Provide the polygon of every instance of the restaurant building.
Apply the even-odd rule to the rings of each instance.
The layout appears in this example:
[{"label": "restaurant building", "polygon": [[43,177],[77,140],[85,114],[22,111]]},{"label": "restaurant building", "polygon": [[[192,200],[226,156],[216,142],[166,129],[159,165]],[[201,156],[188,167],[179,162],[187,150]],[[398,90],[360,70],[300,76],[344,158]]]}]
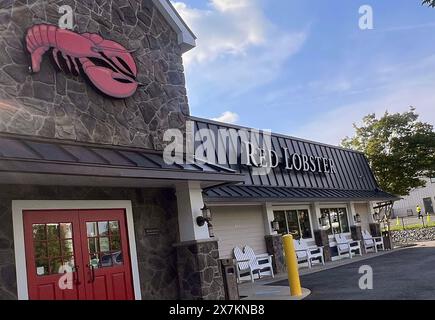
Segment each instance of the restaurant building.
[{"label": "restaurant building", "polygon": [[[291,232],[321,243],[331,240],[327,231],[320,228],[318,218],[325,215],[332,223],[332,232],[359,233],[353,218],[359,213],[363,228],[370,227],[373,201],[395,198],[379,190],[364,156],[360,153],[274,134],[271,141],[278,154],[284,145],[291,156],[298,153],[291,169],[278,165],[268,175],[254,176],[250,165],[200,162],[171,164],[164,160],[165,132],[173,127],[184,131],[193,120],[194,130],[205,126],[213,129],[227,125],[190,117],[181,55],[195,46],[195,38],[168,0],[93,1],[79,0],[50,2],[38,0],[24,4],[19,1],[1,1],[0,22],[0,299],[223,299],[225,295],[219,257],[230,257],[232,246],[250,244],[256,251],[274,253],[276,271],[283,271],[280,238],[271,227],[270,221],[279,220],[280,232]],[[211,237],[208,223],[199,223],[205,203],[211,208],[215,237]],[[68,22],[73,17],[72,27],[68,30]]]},{"label": "restaurant building", "polygon": [[[363,153],[334,146],[273,133],[254,133],[258,137],[249,141],[262,141],[269,135],[268,150],[272,150],[276,159],[267,164],[269,170],[255,174],[255,165],[260,161],[243,161],[243,144],[238,137],[243,136],[252,129],[191,117],[195,124],[196,133],[206,130],[216,133],[215,143],[217,147],[222,136],[228,137],[226,142],[227,146],[227,167],[244,176],[244,183],[208,188],[204,191],[204,201],[211,210],[213,230],[216,237],[219,241],[219,257],[232,257],[234,248],[249,245],[258,254],[268,253],[274,255],[274,265],[276,273],[285,271],[281,238],[282,234],[291,233],[296,239],[303,238],[313,245],[323,246],[326,262],[338,258],[334,234],[341,233],[356,240],[362,240],[361,232],[366,229],[374,236],[381,236],[378,218],[378,204],[397,200],[398,198],[380,190],[366,158]],[[239,157],[238,165],[230,164],[231,153],[237,153]],[[217,134],[219,132],[230,132],[226,135]]]}]

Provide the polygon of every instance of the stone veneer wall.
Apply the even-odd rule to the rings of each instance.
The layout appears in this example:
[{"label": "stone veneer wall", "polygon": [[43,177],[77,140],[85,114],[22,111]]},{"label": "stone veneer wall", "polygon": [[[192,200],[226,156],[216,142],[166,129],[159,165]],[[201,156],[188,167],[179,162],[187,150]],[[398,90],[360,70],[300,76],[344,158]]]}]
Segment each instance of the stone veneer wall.
[{"label": "stone veneer wall", "polygon": [[362,227],[359,225],[354,225],[350,227],[351,231],[351,239],[355,241],[360,241],[361,252],[359,253],[363,254],[366,254],[366,252],[364,244],[364,239],[362,233]]},{"label": "stone veneer wall", "polygon": [[269,255],[273,255],[272,262],[273,267],[274,271],[275,274],[284,273],[287,271],[285,259],[284,255],[284,251],[282,239],[282,235],[266,235],[265,238],[266,243],[267,251]]},{"label": "stone veneer wall", "polygon": [[190,300],[221,300],[225,299],[223,280],[221,267],[219,263],[219,259],[218,242],[213,240],[206,240],[202,241],[195,241],[184,243],[176,244],[177,254],[178,275],[180,286],[180,291],[181,299]]},{"label": "stone veneer wall", "polygon": [[[4,132],[108,144],[133,146],[151,149],[161,149],[163,133],[167,128],[185,128],[185,115],[189,114],[181,53],[176,34],[150,0],[64,0],[60,1],[34,0],[30,1],[10,0],[0,0],[0,132]],[[59,18],[58,7],[65,4],[70,5],[74,12],[75,31],[80,32],[98,33],[105,38],[119,42],[130,50],[137,50],[133,53],[139,70],[138,81],[143,84],[132,97],[125,99],[108,98],[95,91],[81,78],[55,71],[48,52],[44,55],[40,73],[29,75],[30,57],[24,46],[25,31],[33,25],[40,23],[58,24]]]},{"label": "stone veneer wall", "polygon": [[391,234],[393,243],[403,244],[424,241],[435,241],[435,227],[431,227],[427,228],[422,228],[410,230],[392,231]]},{"label": "stone veneer wall", "polygon": [[[30,200],[114,200],[132,200],[140,280],[143,299],[178,299],[179,295],[176,259],[176,250],[172,245],[178,241],[177,213],[176,200],[173,190],[155,189],[139,189],[68,187],[16,186],[0,186],[0,299],[16,299],[17,295],[13,243],[13,238],[11,206],[13,199]],[[145,228],[159,228],[160,234],[151,236],[145,236]]]}]

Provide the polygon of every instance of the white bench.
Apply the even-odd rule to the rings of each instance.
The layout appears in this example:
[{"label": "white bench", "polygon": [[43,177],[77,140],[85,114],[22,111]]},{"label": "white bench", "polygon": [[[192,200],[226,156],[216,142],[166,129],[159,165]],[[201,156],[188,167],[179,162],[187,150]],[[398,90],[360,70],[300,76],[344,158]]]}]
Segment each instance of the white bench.
[{"label": "white bench", "polygon": [[336,234],[334,235],[337,245],[337,249],[339,257],[344,254],[348,254],[351,259],[352,259],[353,255],[355,255],[358,253],[362,257],[361,244],[359,240],[355,240],[347,239],[345,235],[343,234]]},{"label": "white bench", "polygon": [[270,275],[274,279],[274,275],[272,263],[272,256],[267,254],[256,255],[253,249],[249,246],[245,246],[243,250],[238,247],[233,248],[234,256],[236,261],[237,269],[237,276],[239,283],[247,278],[254,282],[254,280],[266,275]]},{"label": "white bench", "polygon": [[366,230],[365,229],[362,233],[364,242],[364,246],[366,250],[374,250],[375,254],[379,250],[378,248],[379,246],[381,250],[385,250],[383,239],[382,237],[372,237],[370,233]]},{"label": "white bench", "polygon": [[323,265],[325,264],[324,259],[323,251],[323,247],[313,246],[309,246],[305,239],[301,239],[299,240],[294,240],[295,249],[298,262],[298,263],[303,262],[307,262],[309,268],[312,268],[312,264],[318,260]]}]

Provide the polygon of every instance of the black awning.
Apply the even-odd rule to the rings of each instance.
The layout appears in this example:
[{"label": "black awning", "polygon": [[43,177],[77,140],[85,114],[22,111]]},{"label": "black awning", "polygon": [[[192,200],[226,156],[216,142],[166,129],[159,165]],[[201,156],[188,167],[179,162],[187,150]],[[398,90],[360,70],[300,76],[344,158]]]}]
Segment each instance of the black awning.
[{"label": "black awning", "polygon": [[[8,179],[0,179],[0,183],[11,183],[9,177],[21,177],[17,180],[28,180],[36,175],[44,175],[48,181],[53,176],[70,176],[72,181],[77,181],[77,177],[109,178],[114,179],[149,179],[182,181],[190,180],[211,182],[207,185],[218,185],[229,182],[239,182],[244,179],[242,175],[236,174],[233,170],[223,167],[204,163],[186,164],[173,164],[169,165],[164,162],[163,153],[154,151],[132,148],[126,148],[93,144],[85,144],[53,139],[38,139],[24,136],[6,135],[0,135],[0,176]],[[32,181],[21,181],[26,184]]]},{"label": "black awning", "polygon": [[206,200],[211,202],[234,201],[263,201],[286,202],[309,201],[361,201],[394,200],[399,200],[398,197],[380,190],[350,190],[328,189],[302,188],[274,187],[253,186],[243,185],[231,185],[207,189],[204,193]]}]

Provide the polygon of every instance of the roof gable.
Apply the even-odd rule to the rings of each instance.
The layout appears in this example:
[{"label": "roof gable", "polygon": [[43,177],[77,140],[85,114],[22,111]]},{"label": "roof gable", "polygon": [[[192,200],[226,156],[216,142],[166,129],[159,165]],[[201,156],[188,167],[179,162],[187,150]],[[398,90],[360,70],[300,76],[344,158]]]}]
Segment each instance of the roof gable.
[{"label": "roof gable", "polygon": [[178,38],[178,42],[181,47],[183,53],[187,52],[196,46],[196,37],[181,17],[169,0],[152,0],[154,4],[159,11],[165,19],[177,34]]}]

